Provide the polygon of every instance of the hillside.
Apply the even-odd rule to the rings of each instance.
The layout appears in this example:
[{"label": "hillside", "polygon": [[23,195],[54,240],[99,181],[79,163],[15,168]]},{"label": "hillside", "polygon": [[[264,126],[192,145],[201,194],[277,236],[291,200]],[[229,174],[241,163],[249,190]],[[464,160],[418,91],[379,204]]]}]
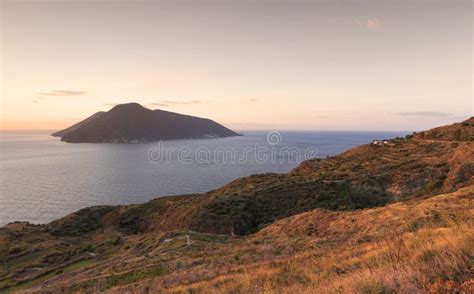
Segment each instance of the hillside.
[{"label": "hillside", "polygon": [[57,132],[50,134],[55,137],[62,137],[71,132],[74,131],[84,125],[99,117],[105,113],[106,112],[100,111],[101,112],[97,112],[89,117],[67,128]]},{"label": "hillside", "polygon": [[250,293],[274,292],[278,289],[285,293],[311,292],[316,293],[374,293],[453,292],[456,288],[468,293],[474,290],[473,263],[474,219],[474,142],[471,136],[453,136],[451,133],[473,134],[474,122],[472,118],[465,122],[435,129],[438,140],[433,138],[430,131],[405,138],[396,138],[381,144],[367,144],[333,157],[306,161],[289,174],[261,174],[239,179],[219,189],[203,194],[159,198],[144,204],[115,207],[105,206],[87,208],[46,225],[14,223],[0,229],[0,259],[3,264],[0,274],[0,289],[42,291],[48,292],[109,290],[120,293],[139,293],[180,291]]},{"label": "hillside", "polygon": [[103,113],[98,113],[75,125],[64,130],[54,133],[53,136],[60,136],[62,141],[73,143],[103,143],[107,142],[112,143],[145,142],[176,139],[189,139],[212,138],[235,136],[240,135],[211,120],[160,110],[150,110],[136,103],[129,103],[115,106],[110,111]]},{"label": "hillside", "polygon": [[474,117],[472,117],[465,121],[448,126],[439,127],[426,131],[414,134],[414,139],[421,140],[427,140],[450,141],[474,141],[474,133],[472,129],[472,125],[474,124]]}]

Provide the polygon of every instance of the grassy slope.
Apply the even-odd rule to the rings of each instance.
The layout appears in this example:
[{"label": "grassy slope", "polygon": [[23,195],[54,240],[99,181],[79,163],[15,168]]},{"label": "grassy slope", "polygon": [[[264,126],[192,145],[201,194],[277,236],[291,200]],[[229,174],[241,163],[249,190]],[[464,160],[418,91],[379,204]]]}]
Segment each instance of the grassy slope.
[{"label": "grassy slope", "polygon": [[[474,120],[436,130],[435,135],[416,135],[410,139],[393,139],[385,146],[364,145],[335,157],[307,161],[288,175],[265,174],[240,179],[220,189],[204,194],[160,198],[141,205],[88,208],[47,225],[35,226],[23,223],[12,224],[0,229],[0,289],[19,290],[43,290],[47,289],[90,290],[120,289],[131,283],[137,292],[149,287],[167,289],[212,289],[216,291],[259,292],[266,290],[285,289],[289,292],[315,290],[356,290],[360,292],[396,289],[400,291],[427,290],[431,287],[466,287],[472,272],[472,245],[474,150],[471,135],[474,128]],[[404,201],[379,208],[371,208],[397,201]],[[459,190],[455,193],[429,198],[427,197]],[[247,237],[228,238],[233,233]]]},{"label": "grassy slope", "polygon": [[[453,193],[388,205],[384,207],[352,211],[333,211],[318,209],[281,220],[250,236],[233,238],[186,231],[163,234],[147,233],[122,237],[120,241],[112,240],[104,245],[110,253],[103,253],[95,258],[95,263],[77,267],[76,272],[66,270],[47,281],[40,280],[43,290],[69,290],[99,291],[108,290],[121,293],[142,293],[150,289],[160,289],[164,292],[187,292],[191,289],[197,292],[268,293],[278,292],[287,293],[345,293],[350,292],[373,293],[388,293],[392,290],[403,293],[442,291],[453,287],[473,290],[474,238],[474,186],[470,186]],[[186,241],[186,234],[190,237],[190,246]],[[34,290],[35,283],[30,283]]]},{"label": "grassy slope", "polygon": [[474,187],[470,186],[454,193],[436,196],[427,200],[419,200],[393,204],[385,207],[347,212],[336,212],[318,209],[278,221],[252,236],[227,244],[205,259],[207,266],[190,267],[163,278],[144,282],[137,286],[116,290],[139,292],[147,287],[184,291],[190,289],[199,291],[247,293],[251,292],[318,293],[347,293],[354,292],[377,293],[430,291],[453,287],[474,289],[473,271],[474,263],[473,245],[474,241]]}]

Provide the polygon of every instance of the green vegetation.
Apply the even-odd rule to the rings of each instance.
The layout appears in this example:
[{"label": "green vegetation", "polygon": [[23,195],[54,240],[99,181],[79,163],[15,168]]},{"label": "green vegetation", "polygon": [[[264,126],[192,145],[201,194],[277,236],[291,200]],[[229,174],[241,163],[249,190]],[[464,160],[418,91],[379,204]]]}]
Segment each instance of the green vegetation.
[{"label": "green vegetation", "polygon": [[103,226],[101,221],[103,216],[114,209],[114,207],[108,206],[97,206],[95,207],[91,207],[80,210],[75,213],[70,215],[67,217],[57,221],[51,223],[50,226],[51,234],[57,236],[80,236],[89,233],[93,232]]},{"label": "green vegetation", "polygon": [[129,284],[146,279],[157,277],[166,273],[166,269],[163,267],[158,267],[152,270],[144,271],[134,271],[116,275],[112,275],[106,278],[107,283],[107,287],[111,287]]}]

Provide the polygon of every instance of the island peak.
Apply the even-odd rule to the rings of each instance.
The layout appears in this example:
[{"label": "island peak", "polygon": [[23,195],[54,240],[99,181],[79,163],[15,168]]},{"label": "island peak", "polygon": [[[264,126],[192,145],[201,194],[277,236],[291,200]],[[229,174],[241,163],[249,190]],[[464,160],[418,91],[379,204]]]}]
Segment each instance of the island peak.
[{"label": "island peak", "polygon": [[150,110],[137,103],[133,102],[132,103],[120,104],[115,106],[110,110],[106,112],[99,112],[88,118],[68,128],[53,134],[53,136],[61,137],[62,141],[74,143],[113,143],[146,142],[177,139],[193,139],[218,138],[234,136],[238,136],[239,134],[210,119],[202,118],[161,110]]}]

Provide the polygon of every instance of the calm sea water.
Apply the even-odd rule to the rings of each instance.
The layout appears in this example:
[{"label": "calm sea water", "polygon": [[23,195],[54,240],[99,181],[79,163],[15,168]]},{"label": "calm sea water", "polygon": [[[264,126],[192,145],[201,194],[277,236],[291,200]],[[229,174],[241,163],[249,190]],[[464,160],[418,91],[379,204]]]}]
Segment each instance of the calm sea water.
[{"label": "calm sea water", "polygon": [[131,144],[72,144],[64,143],[46,134],[24,134],[14,133],[1,134],[0,148],[0,226],[13,221],[28,221],[34,223],[44,223],[59,218],[84,207],[107,204],[111,205],[139,203],[161,196],[205,192],[219,187],[237,178],[257,173],[274,172],[288,172],[308,157],[323,157],[337,154],[350,148],[373,140],[406,135],[402,132],[293,132],[271,133],[260,131],[258,132],[243,132],[245,136],[219,139],[199,140],[178,140],[161,143]]}]

